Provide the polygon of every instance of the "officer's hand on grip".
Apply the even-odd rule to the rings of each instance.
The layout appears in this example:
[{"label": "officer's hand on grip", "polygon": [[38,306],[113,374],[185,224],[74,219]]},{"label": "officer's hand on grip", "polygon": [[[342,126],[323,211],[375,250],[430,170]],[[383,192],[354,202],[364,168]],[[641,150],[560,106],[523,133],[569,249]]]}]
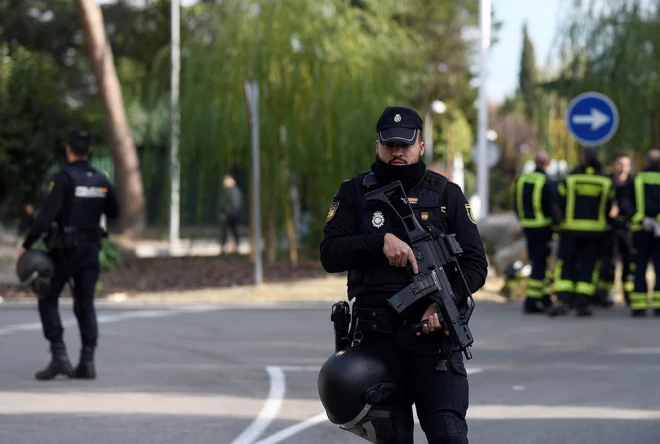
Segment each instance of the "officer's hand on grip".
[{"label": "officer's hand on grip", "polygon": [[409,261],[415,275],[419,272],[417,263],[412,250],[410,246],[406,243],[390,233],[385,233],[383,251],[391,266],[405,267]]},{"label": "officer's hand on grip", "polygon": [[[426,310],[422,316],[422,321],[428,321],[424,326],[423,324],[422,330],[425,334],[429,334],[436,331],[444,331],[445,335],[449,337],[449,331],[443,327],[441,318],[438,313],[438,307],[436,303],[432,303]],[[417,332],[417,336],[421,336],[421,332]]]}]

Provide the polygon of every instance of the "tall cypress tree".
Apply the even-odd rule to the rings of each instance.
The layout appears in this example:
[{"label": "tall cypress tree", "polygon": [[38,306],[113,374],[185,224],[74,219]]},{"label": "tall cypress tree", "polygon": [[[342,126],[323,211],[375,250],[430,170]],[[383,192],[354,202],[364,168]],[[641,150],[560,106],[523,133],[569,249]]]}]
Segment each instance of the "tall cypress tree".
[{"label": "tall cypress tree", "polygon": [[530,121],[533,121],[535,106],[535,98],[536,70],[535,54],[533,44],[529,37],[526,22],[523,27],[523,45],[520,64],[519,81],[519,90],[523,97],[525,117]]}]

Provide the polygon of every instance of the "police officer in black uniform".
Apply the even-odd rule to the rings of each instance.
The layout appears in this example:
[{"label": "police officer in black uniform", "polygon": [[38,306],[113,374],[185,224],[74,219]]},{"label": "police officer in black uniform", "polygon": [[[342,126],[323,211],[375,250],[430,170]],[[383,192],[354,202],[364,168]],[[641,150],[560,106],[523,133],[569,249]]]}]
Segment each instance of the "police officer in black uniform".
[{"label": "police officer in black uniform", "polygon": [[[96,375],[94,363],[94,351],[97,345],[98,332],[94,301],[94,292],[100,271],[99,256],[103,231],[99,226],[102,213],[111,219],[118,218],[119,208],[115,192],[106,175],[91,167],[88,161],[91,150],[91,135],[88,131],[74,130],[69,132],[66,153],[68,165],[57,173],[50,185],[50,193],[46,198],[19,252],[19,256],[36,242],[43,233],[48,233],[46,243],[49,248],[49,254],[55,265],[55,273],[51,280],[49,294],[44,298],[40,298],[38,304],[44,335],[50,343],[52,360],[44,369],[36,373],[35,377],[40,380],[51,380],[59,374],[82,379],[94,379]],[[58,310],[59,295],[67,281],[73,285],[74,311],[79,327],[82,346],[79,364],[73,369],[68,359],[63,338],[63,329]]]},{"label": "police officer in black uniform", "polygon": [[531,274],[527,280],[527,296],[523,306],[523,312],[527,314],[542,313],[549,309],[552,305],[549,293],[549,280],[547,274],[547,265],[551,250],[553,227],[558,228],[562,217],[560,206],[560,200],[556,184],[547,177],[546,170],[550,162],[550,156],[544,151],[539,151],[535,157],[536,169],[532,172],[520,175],[515,182],[514,210],[524,232],[526,239],[528,256],[532,266]]},{"label": "police officer in black uniform", "polygon": [[[399,387],[394,397],[393,416],[394,437],[391,443],[413,444],[413,427],[412,404],[416,405],[419,420],[430,444],[464,444],[468,442],[465,416],[468,406],[468,383],[466,370],[460,354],[449,354],[449,340],[438,316],[436,304],[424,299],[399,316],[389,307],[385,299],[410,284],[408,266],[417,274],[417,264],[401,222],[385,203],[366,201],[364,193],[397,180],[402,182],[412,208],[418,219],[434,233],[454,233],[464,252],[459,261],[469,288],[472,294],[484,285],[487,272],[487,263],[482,242],[468,202],[460,188],[443,176],[427,169],[421,158],[425,148],[422,139],[422,120],[414,109],[396,106],[386,108],[377,122],[376,160],[370,171],[343,182],[331,205],[320,249],[322,266],[329,272],[348,271],[348,298],[354,301],[352,335],[355,345],[372,351],[385,361],[397,376]],[[429,320],[422,332],[415,332],[409,327],[421,320]],[[463,301],[467,295],[456,295]]]}]

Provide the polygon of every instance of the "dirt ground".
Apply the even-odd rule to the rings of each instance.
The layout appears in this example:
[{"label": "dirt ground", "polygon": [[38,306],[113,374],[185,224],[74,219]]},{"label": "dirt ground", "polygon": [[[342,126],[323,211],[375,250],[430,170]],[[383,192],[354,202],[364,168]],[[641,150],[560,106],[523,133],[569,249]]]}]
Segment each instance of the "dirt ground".
[{"label": "dirt ground", "polygon": [[[102,297],[114,292],[123,292],[129,295],[142,291],[169,291],[227,287],[243,285],[250,285],[254,283],[254,266],[247,256],[239,255],[225,255],[209,257],[124,258],[120,267],[112,271],[102,273],[100,280],[101,284],[97,296]],[[317,260],[302,263],[295,267],[286,262],[271,264],[263,263],[263,278],[266,283],[282,282],[328,276]],[[0,295],[5,298],[20,298],[26,296],[24,290],[15,285],[7,284],[0,284]]]}]

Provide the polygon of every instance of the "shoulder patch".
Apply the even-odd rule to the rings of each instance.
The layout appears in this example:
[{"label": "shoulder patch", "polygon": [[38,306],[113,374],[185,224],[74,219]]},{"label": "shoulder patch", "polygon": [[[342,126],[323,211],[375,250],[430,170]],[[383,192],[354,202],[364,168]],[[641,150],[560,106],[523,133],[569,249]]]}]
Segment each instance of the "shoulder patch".
[{"label": "shoulder patch", "polygon": [[465,204],[465,207],[468,217],[472,223],[476,225],[477,223],[472,212],[471,207],[469,204]]},{"label": "shoulder patch", "polygon": [[54,181],[50,181],[48,187],[51,192],[54,187],[55,183]]},{"label": "shoulder patch", "polygon": [[339,202],[333,202],[330,207],[329,211],[326,218],[326,223],[330,221],[334,216],[336,213],[337,209],[339,205]]}]

